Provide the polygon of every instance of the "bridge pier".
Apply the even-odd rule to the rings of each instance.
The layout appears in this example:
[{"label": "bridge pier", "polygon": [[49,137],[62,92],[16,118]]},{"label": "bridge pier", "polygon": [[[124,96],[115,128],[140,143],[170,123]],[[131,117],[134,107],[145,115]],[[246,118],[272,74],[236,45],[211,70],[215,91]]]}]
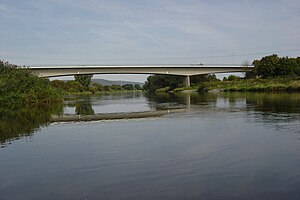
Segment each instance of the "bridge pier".
[{"label": "bridge pier", "polygon": [[190,87],[190,76],[186,76],[184,79],[183,83],[183,87]]}]

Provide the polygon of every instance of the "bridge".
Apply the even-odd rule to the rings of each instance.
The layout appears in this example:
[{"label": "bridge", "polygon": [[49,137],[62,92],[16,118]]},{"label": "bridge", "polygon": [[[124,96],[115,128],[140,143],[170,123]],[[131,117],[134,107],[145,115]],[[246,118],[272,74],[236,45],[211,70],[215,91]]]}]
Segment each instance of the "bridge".
[{"label": "bridge", "polygon": [[246,67],[242,66],[218,65],[205,65],[194,64],[190,65],[117,65],[110,65],[76,66],[42,66],[28,67],[40,77],[51,77],[66,76],[84,74],[151,74],[174,75],[185,76],[184,85],[186,87],[190,86],[190,76],[205,74],[217,73],[240,72],[244,72],[247,70],[252,68],[253,66]]}]

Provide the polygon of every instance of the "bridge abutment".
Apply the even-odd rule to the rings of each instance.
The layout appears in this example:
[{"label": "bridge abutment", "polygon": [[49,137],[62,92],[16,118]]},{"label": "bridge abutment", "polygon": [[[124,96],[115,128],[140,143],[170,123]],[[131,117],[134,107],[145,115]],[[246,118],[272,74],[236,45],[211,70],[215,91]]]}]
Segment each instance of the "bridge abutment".
[{"label": "bridge abutment", "polygon": [[190,87],[190,76],[186,76],[184,79],[183,83],[183,87]]}]

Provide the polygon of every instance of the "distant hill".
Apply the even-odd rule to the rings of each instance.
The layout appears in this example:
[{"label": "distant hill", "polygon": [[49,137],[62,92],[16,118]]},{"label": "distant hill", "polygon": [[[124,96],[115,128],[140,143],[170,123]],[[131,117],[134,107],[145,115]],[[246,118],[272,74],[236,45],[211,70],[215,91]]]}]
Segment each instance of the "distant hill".
[{"label": "distant hill", "polygon": [[92,82],[97,83],[103,85],[108,85],[110,86],[114,84],[117,85],[122,85],[131,84],[133,85],[137,84],[141,86],[141,87],[145,84],[140,82],[123,81],[119,80],[121,81],[114,81],[103,79],[92,79]]}]

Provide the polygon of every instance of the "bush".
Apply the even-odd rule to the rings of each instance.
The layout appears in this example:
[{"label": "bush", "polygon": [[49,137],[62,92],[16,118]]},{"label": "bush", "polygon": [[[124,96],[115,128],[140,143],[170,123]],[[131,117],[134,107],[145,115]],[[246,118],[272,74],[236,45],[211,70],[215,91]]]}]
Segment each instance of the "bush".
[{"label": "bush", "polygon": [[123,90],[122,86],[113,84],[111,87],[112,90]]},{"label": "bush", "polygon": [[66,90],[67,89],[66,84],[64,81],[60,80],[53,80],[52,82],[51,80],[51,85],[56,88],[60,90]]},{"label": "bush", "polygon": [[111,87],[107,85],[106,85],[102,88],[104,88],[104,91],[111,91]]},{"label": "bush", "polygon": [[236,81],[241,79],[242,78],[234,75],[230,75],[227,80],[230,81]]},{"label": "bush", "polygon": [[122,86],[123,89],[128,90],[134,90],[134,86],[131,84],[126,84]]},{"label": "bush", "polygon": [[94,95],[98,90],[99,89],[95,86],[90,86],[89,89],[89,91],[93,93]]},{"label": "bush", "polygon": [[71,81],[67,81],[66,84],[66,90],[69,92],[83,92],[85,90],[84,86],[82,86],[79,82],[72,80]]},{"label": "bush", "polygon": [[28,69],[24,67],[19,67],[15,65],[10,64],[6,62],[0,61],[0,103],[4,104],[23,103],[40,103],[47,102],[62,101],[62,93],[53,86],[49,80],[44,78],[40,78],[35,75]]},{"label": "bush", "polygon": [[105,91],[104,86],[100,84],[96,83],[92,83],[94,84],[92,85],[96,87],[98,91]]},{"label": "bush", "polygon": [[134,87],[135,90],[142,90],[142,88],[139,84],[135,84]]},{"label": "bush", "polygon": [[155,91],[156,93],[167,92],[171,89],[170,88],[169,86],[161,88],[160,88]]}]

